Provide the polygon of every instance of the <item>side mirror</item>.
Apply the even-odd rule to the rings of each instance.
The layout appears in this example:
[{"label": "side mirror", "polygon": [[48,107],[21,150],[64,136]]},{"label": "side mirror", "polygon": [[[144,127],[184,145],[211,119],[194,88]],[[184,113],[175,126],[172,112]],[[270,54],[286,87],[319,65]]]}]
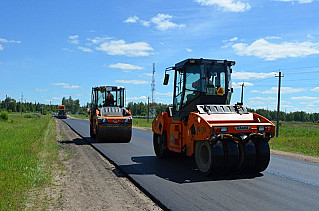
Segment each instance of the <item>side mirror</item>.
[{"label": "side mirror", "polygon": [[166,73],[165,76],[164,80],[163,85],[168,85],[169,77],[170,75]]},{"label": "side mirror", "polygon": [[230,68],[230,73],[232,73],[232,68]]}]

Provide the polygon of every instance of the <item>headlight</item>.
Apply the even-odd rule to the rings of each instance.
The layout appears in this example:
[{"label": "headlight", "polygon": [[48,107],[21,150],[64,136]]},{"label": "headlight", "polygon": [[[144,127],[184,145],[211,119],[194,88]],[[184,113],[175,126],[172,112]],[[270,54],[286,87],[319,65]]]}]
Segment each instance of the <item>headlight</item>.
[{"label": "headlight", "polygon": [[128,123],[128,124],[132,123],[132,117],[130,117],[125,119],[124,118],[124,123]]},{"label": "headlight", "polygon": [[259,126],[258,129],[258,131],[270,131],[271,130],[271,126]]},{"label": "headlight", "polygon": [[227,132],[228,130],[228,128],[226,127],[214,127],[214,132]]},{"label": "headlight", "polygon": [[98,122],[101,123],[107,123],[108,122],[106,118],[103,118],[98,116]]}]

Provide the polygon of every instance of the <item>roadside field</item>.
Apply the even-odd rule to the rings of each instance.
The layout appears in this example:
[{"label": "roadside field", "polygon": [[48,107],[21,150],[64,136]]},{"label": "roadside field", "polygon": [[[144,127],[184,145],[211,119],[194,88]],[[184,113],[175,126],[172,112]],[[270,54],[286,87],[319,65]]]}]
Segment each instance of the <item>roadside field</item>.
[{"label": "roadside field", "polygon": [[32,189],[32,192],[43,188],[51,182],[51,172],[53,171],[52,166],[58,162],[58,147],[56,139],[56,128],[55,119],[48,117],[50,115],[38,117],[31,114],[23,114],[21,117],[20,113],[9,114],[8,121],[0,120],[0,210],[18,210],[25,209],[27,203],[30,203],[30,199],[28,194]]},{"label": "roadside field", "polygon": [[279,138],[273,138],[270,142],[271,149],[273,149],[301,154],[319,157],[319,123],[313,123],[291,122],[281,122],[279,130]]}]

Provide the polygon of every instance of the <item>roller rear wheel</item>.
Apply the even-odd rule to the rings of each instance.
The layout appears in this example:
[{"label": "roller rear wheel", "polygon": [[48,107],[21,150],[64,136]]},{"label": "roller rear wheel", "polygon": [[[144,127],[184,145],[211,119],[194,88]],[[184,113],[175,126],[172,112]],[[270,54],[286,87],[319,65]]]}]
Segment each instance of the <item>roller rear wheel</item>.
[{"label": "roller rear wheel", "polygon": [[241,162],[240,161],[240,154],[239,145],[236,143],[232,141],[229,140],[224,142],[225,153],[226,161],[225,173],[227,174],[231,174],[237,171],[240,167]]},{"label": "roller rear wheel", "polygon": [[163,133],[163,135],[161,135],[154,133],[153,136],[153,143],[154,151],[155,153],[158,158],[165,158],[167,155],[166,140],[166,133]]},{"label": "roller rear wheel", "polygon": [[194,153],[195,160],[196,166],[197,164],[198,169],[203,175],[207,176],[213,173],[219,174],[224,171],[225,163],[224,148],[222,142],[220,141],[214,142],[216,143],[211,144],[210,145],[208,141],[197,141],[195,147],[195,155]]},{"label": "roller rear wheel", "polygon": [[254,142],[256,149],[256,161],[255,166],[254,168],[256,172],[261,172],[263,171],[268,167],[270,159],[270,150],[268,142],[266,142],[262,140],[255,140]]},{"label": "roller rear wheel", "polygon": [[254,171],[257,157],[256,156],[256,148],[254,142],[252,140],[248,140],[245,144],[244,142],[244,161],[242,167],[242,172],[250,172]]}]

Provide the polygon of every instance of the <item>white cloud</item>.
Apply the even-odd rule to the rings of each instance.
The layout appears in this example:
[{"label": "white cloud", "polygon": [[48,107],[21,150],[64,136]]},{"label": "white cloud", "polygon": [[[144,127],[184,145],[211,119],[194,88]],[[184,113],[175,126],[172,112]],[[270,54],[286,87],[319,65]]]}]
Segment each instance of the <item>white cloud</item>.
[{"label": "white cloud", "polygon": [[154,75],[151,73],[143,73],[139,76],[145,77],[144,76],[152,77]]},{"label": "white cloud", "polygon": [[243,83],[244,83],[245,88],[246,87],[250,87],[254,86],[254,84],[249,82],[232,82],[232,84],[233,88],[238,89],[236,88],[241,88]]},{"label": "white cloud", "polygon": [[76,85],[70,85],[67,83],[51,83],[51,85],[58,86],[62,86],[63,88],[70,89],[77,89],[82,88],[80,86]]},{"label": "white cloud", "polygon": [[142,96],[138,97],[129,97],[126,99],[127,101],[138,100],[147,100],[147,97],[145,96]]},{"label": "white cloud", "polygon": [[171,97],[173,94],[171,92],[163,93],[156,92],[155,95],[158,96],[167,96]]},{"label": "white cloud", "polygon": [[111,40],[113,41],[103,43],[98,47],[96,47],[96,50],[106,51],[105,52],[110,55],[121,55],[137,57],[138,56],[148,56],[153,53],[150,52],[155,50],[148,44],[149,43],[143,42],[127,43],[123,40]]},{"label": "white cloud", "polygon": [[80,86],[76,85],[67,85],[63,86],[63,88],[70,89],[77,89],[82,88]]},{"label": "white cloud", "polygon": [[69,84],[65,83],[51,83],[51,85],[58,86],[67,86]]},{"label": "white cloud", "polygon": [[143,80],[116,80],[115,83],[119,83],[130,84],[147,84],[150,82]]},{"label": "white cloud", "polygon": [[270,40],[275,39],[280,40],[278,39],[283,39],[281,37],[273,36],[268,36],[264,39]]},{"label": "white cloud", "polygon": [[85,40],[89,41],[94,44],[98,44],[106,41],[112,39],[111,37],[95,37],[93,38],[88,38]]},{"label": "white cloud", "polygon": [[241,1],[227,0],[194,0],[194,2],[196,2],[200,4],[200,5],[209,6],[216,6],[221,9],[225,11],[236,12],[244,12],[250,10],[251,8],[250,4],[241,2]]},{"label": "white cloud", "polygon": [[21,43],[21,41],[12,40],[8,40],[3,38],[0,38],[0,42],[5,43]]},{"label": "white cloud", "polygon": [[2,45],[0,43],[0,51],[4,49]]},{"label": "white cloud", "polygon": [[133,16],[128,18],[123,22],[126,23],[136,23],[139,19],[137,16]]},{"label": "white cloud", "polygon": [[52,97],[52,99],[56,100],[60,100],[60,97]]},{"label": "white cloud", "polygon": [[292,2],[293,3],[297,2],[301,4],[310,3],[314,2],[314,0],[273,0],[273,1],[288,2]]},{"label": "white cloud", "polygon": [[110,64],[109,66],[110,68],[114,68],[126,70],[140,70],[144,68],[142,67],[130,64],[122,63],[118,63],[116,64]]},{"label": "white cloud", "polygon": [[79,35],[74,35],[67,37],[70,39],[70,43],[76,45],[80,44],[79,43],[79,39],[78,41]]},{"label": "white cloud", "polygon": [[312,89],[310,90],[313,91],[319,92],[319,87],[316,87]]},{"label": "white cloud", "polygon": [[270,78],[275,76],[276,72],[263,73],[259,72],[261,73],[253,72],[235,72],[235,70],[232,74],[232,78],[235,79],[247,80],[250,79],[259,79]]},{"label": "white cloud", "polygon": [[42,89],[36,88],[35,91],[38,92],[45,92],[49,90],[47,89]]},{"label": "white cloud", "polygon": [[140,23],[144,26],[149,27],[150,25],[150,21],[141,20]]},{"label": "white cloud", "polygon": [[235,36],[234,38],[230,39],[230,42],[237,41],[238,39],[239,38]]},{"label": "white cloud", "polygon": [[291,97],[292,100],[300,101],[301,100],[311,100],[311,101],[315,100],[319,100],[319,97],[314,97],[306,96],[303,96],[299,97]]},{"label": "white cloud", "polygon": [[264,39],[260,39],[255,41],[251,44],[241,43],[232,44],[232,48],[236,51],[237,55],[244,56],[254,56],[265,59],[267,61],[272,61],[280,58],[297,57],[303,57],[315,54],[319,54],[319,43],[305,42],[283,42],[278,44],[269,42]]},{"label": "white cloud", "polygon": [[79,46],[78,49],[83,51],[86,52],[93,52],[92,49],[84,47]]},{"label": "white cloud", "polygon": [[155,16],[156,17],[151,18],[151,22],[155,24],[157,29],[163,31],[165,31],[169,29],[180,28],[186,27],[185,26],[185,24],[178,24],[171,22],[171,19],[174,17],[168,14],[162,14],[160,13]]},{"label": "white cloud", "polygon": [[187,53],[188,52],[192,52],[192,49],[188,48],[186,48]]},{"label": "white cloud", "polygon": [[249,100],[256,100],[269,101],[273,101],[277,99],[273,97],[266,97],[268,98],[264,97],[257,97],[259,96],[255,97],[249,98]]},{"label": "white cloud", "polygon": [[[287,94],[300,92],[307,91],[303,88],[297,88],[285,87],[281,87],[281,94]],[[256,93],[269,94],[277,94],[278,92],[278,87],[272,87],[271,89],[264,91],[254,90],[250,92]]]}]

